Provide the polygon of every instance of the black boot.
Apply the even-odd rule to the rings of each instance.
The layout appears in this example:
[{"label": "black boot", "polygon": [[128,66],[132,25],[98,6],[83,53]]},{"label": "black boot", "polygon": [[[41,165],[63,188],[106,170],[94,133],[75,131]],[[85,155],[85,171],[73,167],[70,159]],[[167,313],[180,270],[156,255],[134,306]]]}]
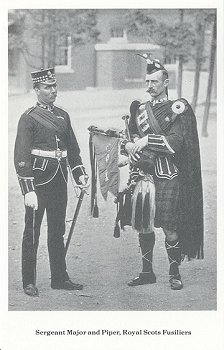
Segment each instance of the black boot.
[{"label": "black boot", "polygon": [[34,286],[36,285],[30,284],[26,285],[28,286],[24,286],[24,293],[30,296],[34,297],[39,296],[39,294],[38,289]]},{"label": "black boot", "polygon": [[175,290],[179,290],[183,288],[183,285],[179,271],[179,266],[181,263],[181,250],[180,245],[178,239],[174,241],[171,241],[165,240],[165,245],[167,252],[170,266],[169,271],[170,280],[169,278],[171,289]]},{"label": "black boot", "polygon": [[156,277],[153,271],[152,266],[153,250],[155,243],[155,233],[153,232],[149,234],[147,234],[139,233],[139,240],[142,256],[142,260],[143,266],[142,271],[139,275],[139,276],[135,278],[128,283],[129,286],[134,286],[146,284],[152,284],[156,282]]}]

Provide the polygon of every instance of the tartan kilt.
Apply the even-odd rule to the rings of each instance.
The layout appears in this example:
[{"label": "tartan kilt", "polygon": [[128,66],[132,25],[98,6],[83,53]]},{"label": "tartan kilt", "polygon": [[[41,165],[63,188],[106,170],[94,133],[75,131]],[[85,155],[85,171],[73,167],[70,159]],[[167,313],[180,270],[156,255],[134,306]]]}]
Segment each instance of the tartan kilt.
[{"label": "tartan kilt", "polygon": [[178,221],[179,198],[180,188],[180,181],[178,176],[170,180],[166,179],[159,178],[155,176],[154,178],[155,188],[155,196],[156,208],[154,226],[158,228],[159,227],[165,228],[169,230],[176,230]]}]

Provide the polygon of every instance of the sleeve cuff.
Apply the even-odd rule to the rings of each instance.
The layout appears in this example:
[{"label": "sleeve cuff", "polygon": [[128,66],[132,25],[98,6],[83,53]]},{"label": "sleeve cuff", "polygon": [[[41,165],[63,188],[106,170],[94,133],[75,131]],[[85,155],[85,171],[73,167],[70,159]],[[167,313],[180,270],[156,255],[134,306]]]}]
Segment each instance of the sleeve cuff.
[{"label": "sleeve cuff", "polygon": [[22,177],[18,176],[18,179],[21,190],[23,195],[32,191],[35,191],[34,181],[34,177]]},{"label": "sleeve cuff", "polygon": [[83,165],[79,165],[77,166],[73,168],[72,167],[72,171],[73,177],[76,183],[79,184],[79,177],[82,175],[87,175],[85,169]]},{"label": "sleeve cuff", "polygon": [[167,153],[170,154],[174,154],[175,152],[169,144],[165,136],[161,135],[157,135],[149,134],[148,137],[148,145],[150,149],[154,151]]}]

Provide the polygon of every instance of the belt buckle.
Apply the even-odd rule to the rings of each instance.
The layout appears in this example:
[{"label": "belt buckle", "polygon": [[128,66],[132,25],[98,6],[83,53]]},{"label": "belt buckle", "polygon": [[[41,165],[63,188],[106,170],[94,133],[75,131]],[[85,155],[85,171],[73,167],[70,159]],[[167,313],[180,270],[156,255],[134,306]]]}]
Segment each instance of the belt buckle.
[{"label": "belt buckle", "polygon": [[60,150],[56,150],[55,153],[55,158],[60,161],[62,157],[62,151]]}]

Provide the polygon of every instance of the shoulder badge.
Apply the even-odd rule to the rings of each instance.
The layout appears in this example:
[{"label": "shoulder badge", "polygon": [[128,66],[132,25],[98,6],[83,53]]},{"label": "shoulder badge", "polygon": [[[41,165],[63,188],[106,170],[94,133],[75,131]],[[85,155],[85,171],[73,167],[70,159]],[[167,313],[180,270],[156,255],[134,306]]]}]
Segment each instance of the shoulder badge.
[{"label": "shoulder badge", "polygon": [[171,108],[173,112],[173,113],[177,114],[181,114],[185,111],[186,107],[185,103],[181,100],[177,100],[172,104]]}]

